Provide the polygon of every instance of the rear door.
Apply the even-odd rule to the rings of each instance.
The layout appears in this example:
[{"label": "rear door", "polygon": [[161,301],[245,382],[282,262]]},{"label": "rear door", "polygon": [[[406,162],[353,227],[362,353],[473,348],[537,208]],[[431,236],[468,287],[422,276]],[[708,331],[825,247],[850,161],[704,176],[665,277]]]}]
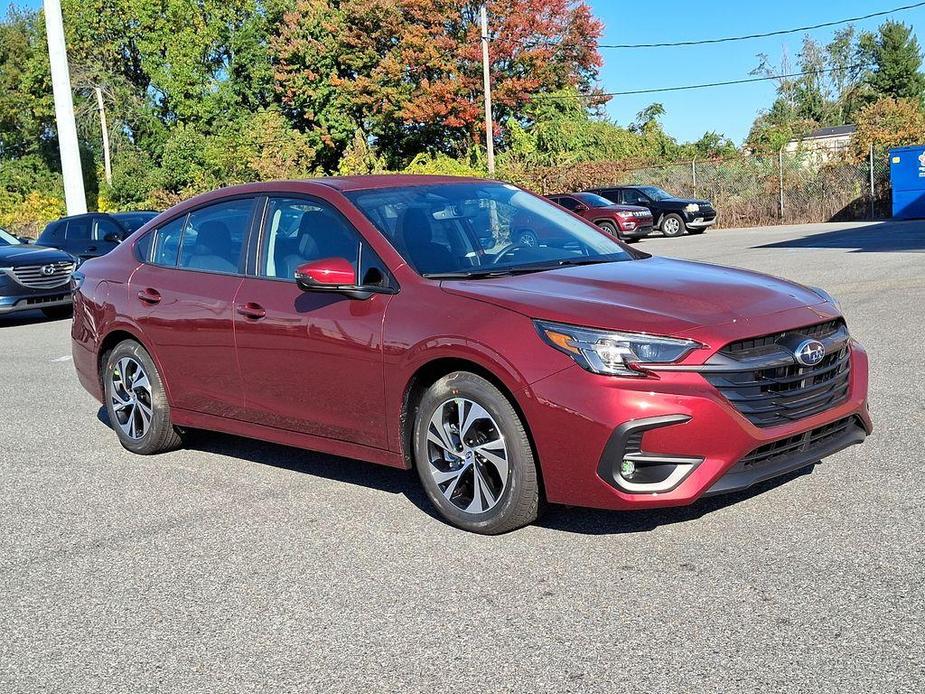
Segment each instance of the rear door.
[{"label": "rear door", "polygon": [[82,215],[67,219],[64,242],[62,248],[69,253],[78,257],[81,261],[96,256],[96,248],[93,238],[93,215]]},{"label": "rear door", "polygon": [[243,197],[214,202],[168,222],[156,230],[146,262],[137,269],[130,280],[129,300],[135,303],[137,319],[163,371],[174,407],[217,416],[241,419],[244,415],[244,395],[236,357],[234,335],[234,299],[243,278],[243,255],[251,225],[255,197]]}]

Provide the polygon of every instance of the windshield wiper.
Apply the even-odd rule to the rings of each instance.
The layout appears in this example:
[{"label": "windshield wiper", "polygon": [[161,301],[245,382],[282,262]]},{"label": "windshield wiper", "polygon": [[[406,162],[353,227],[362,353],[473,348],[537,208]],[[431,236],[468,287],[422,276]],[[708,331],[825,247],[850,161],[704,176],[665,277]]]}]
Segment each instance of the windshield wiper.
[{"label": "windshield wiper", "polygon": [[575,266],[597,264],[613,262],[618,262],[617,260],[605,258],[581,258],[577,257],[575,258],[569,258],[563,259],[557,262],[557,267],[566,266]]},{"label": "windshield wiper", "polygon": [[458,272],[426,273],[423,275],[428,279],[448,280],[455,279],[477,279],[508,276],[525,272],[532,272],[536,269],[521,269],[513,268],[511,269],[483,270],[478,270]]}]

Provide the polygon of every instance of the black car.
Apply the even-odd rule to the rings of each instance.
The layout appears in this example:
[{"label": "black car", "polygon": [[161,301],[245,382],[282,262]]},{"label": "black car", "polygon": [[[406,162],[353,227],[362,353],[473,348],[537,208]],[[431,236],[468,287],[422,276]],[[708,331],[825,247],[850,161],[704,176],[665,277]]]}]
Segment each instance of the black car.
[{"label": "black car", "polygon": [[75,256],[82,262],[87,259],[104,255],[113,249],[130,234],[155,217],[159,213],[151,211],[138,211],[136,212],[104,213],[91,213],[61,218],[48,224],[38,239],[38,244],[63,250]]},{"label": "black car", "polygon": [[665,236],[674,237],[682,235],[686,232],[692,234],[700,234],[716,223],[717,212],[710,201],[704,200],[678,198],[655,186],[614,186],[589,190],[615,203],[647,207],[652,212],[656,228],[660,229]]},{"label": "black car", "polygon": [[77,264],[76,258],[61,250],[23,243],[14,236],[0,228],[0,315],[18,311],[41,309],[48,318],[60,318],[68,316],[72,307],[71,276]]}]

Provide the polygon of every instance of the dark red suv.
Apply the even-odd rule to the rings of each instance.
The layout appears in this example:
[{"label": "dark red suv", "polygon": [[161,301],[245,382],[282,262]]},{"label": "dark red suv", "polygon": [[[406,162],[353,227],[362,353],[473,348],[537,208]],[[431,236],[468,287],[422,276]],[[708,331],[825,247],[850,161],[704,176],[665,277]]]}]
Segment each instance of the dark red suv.
[{"label": "dark red suv", "polygon": [[597,194],[586,192],[562,194],[545,196],[550,200],[579,216],[592,222],[622,240],[633,241],[647,236],[653,232],[653,217],[649,209],[639,206],[616,204]]},{"label": "dark red suv", "polygon": [[[872,428],[867,406],[867,356],[848,331],[837,305],[825,292],[751,272],[654,257],[629,248],[598,228],[539,197],[506,183],[442,177],[377,176],[237,186],[189,200],[160,215],[108,255],[87,262],[75,276],[74,360],[80,381],[103,405],[123,446],[144,455],[176,448],[187,428],[216,430],[417,471],[428,495],[444,518],[467,530],[496,534],[534,521],[543,501],[616,510],[688,504],[705,495],[732,491],[810,464],[866,437]],[[559,242],[531,247],[511,240],[513,222],[558,230]]]}]

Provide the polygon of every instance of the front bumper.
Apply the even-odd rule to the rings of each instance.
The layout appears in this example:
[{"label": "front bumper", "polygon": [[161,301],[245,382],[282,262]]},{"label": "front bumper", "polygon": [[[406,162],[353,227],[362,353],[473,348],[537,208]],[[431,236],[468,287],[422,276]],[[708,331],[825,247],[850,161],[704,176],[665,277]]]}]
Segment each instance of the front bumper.
[{"label": "front bumper", "polygon": [[706,217],[694,214],[690,220],[685,222],[685,223],[688,228],[699,229],[704,229],[715,225],[717,219],[715,215],[711,217]]},{"label": "front bumper", "polygon": [[654,229],[651,219],[650,218],[647,222],[633,227],[632,229],[624,228],[620,230],[620,236],[625,239],[633,239],[644,238],[652,233]]},{"label": "front bumper", "polygon": [[[621,379],[592,374],[576,366],[534,383],[524,407],[534,438],[549,502],[616,510],[687,505],[706,495],[742,489],[761,481],[813,463],[845,447],[860,442],[873,429],[867,407],[867,354],[859,344],[852,342],[850,382],[847,398],[840,404],[818,414],[777,426],[760,428],[751,423],[696,371],[660,372],[657,376],[643,379]],[[654,477],[658,491],[639,492],[616,482],[624,460],[637,455],[636,462],[648,464],[657,472],[660,460],[665,459],[665,474]],[[830,437],[813,442],[813,433],[845,420],[851,424]],[[759,464],[745,465],[749,458],[761,457],[762,450],[776,455],[764,455]],[[627,432],[655,420],[660,425]]]},{"label": "front bumper", "polygon": [[0,315],[16,312],[72,305],[73,300],[70,289],[66,285],[61,291],[30,293],[19,295],[8,295],[0,296]]}]

